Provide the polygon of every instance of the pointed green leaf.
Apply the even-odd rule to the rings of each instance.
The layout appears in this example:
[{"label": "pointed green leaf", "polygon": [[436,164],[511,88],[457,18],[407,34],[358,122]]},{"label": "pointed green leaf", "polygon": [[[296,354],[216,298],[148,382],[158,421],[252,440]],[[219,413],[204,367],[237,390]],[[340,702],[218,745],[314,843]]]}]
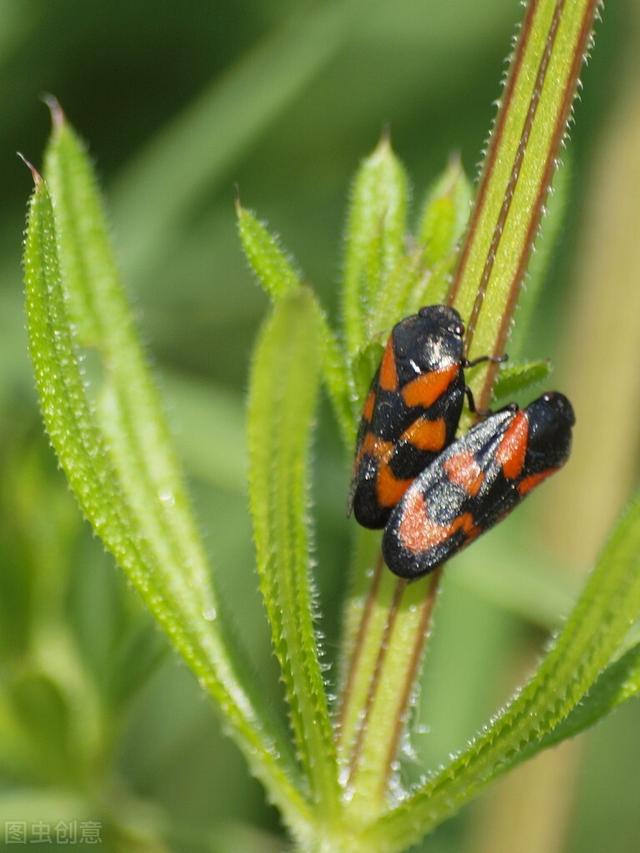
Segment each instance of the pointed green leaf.
[{"label": "pointed green leaf", "polygon": [[447,296],[450,285],[451,270],[454,263],[454,256],[447,260],[439,262],[431,269],[425,269],[417,279],[414,286],[411,290],[403,314],[416,314],[420,308],[426,305],[443,304],[447,302]]},{"label": "pointed green leaf", "polygon": [[270,624],[274,649],[281,667],[298,754],[320,809],[331,811],[337,803],[337,774],[334,742],[314,625],[314,595],[310,569],[310,537],[306,520],[309,488],[309,447],[320,373],[321,347],[313,298],[307,290],[303,290],[277,303],[261,334],[256,348],[251,375],[248,414],[248,438],[250,469],[250,500],[261,590]]},{"label": "pointed green leaf", "polygon": [[515,763],[521,752],[532,749],[566,720],[588,692],[619,649],[631,624],[640,616],[640,495],[619,520],[584,590],[552,648],[527,686],[477,738],[447,766],[381,820],[373,831],[381,850],[402,850],[454,813],[493,779]]},{"label": "pointed green leaf", "polygon": [[541,739],[532,743],[514,757],[514,763],[521,763],[541,751],[551,747],[590,728],[630,698],[637,697],[640,692],[640,645],[637,644],[606,669],[599,677],[589,692],[565,720]]},{"label": "pointed green leaf", "polygon": [[246,209],[238,202],[236,206],[239,233],[246,258],[258,281],[274,301],[300,288],[301,278],[290,255],[283,249],[278,238],[271,234],[264,223],[257,219],[253,212]]},{"label": "pointed green leaf", "polygon": [[549,361],[539,360],[513,364],[502,365],[493,390],[494,400],[510,399],[521,391],[526,390],[546,379],[551,374],[551,365]]},{"label": "pointed green leaf", "polygon": [[422,305],[427,304],[424,295],[432,279],[432,271],[428,269],[424,257],[424,251],[420,246],[400,258],[389,275],[385,284],[378,293],[378,297],[372,310],[369,324],[372,336],[386,337],[395,323],[410,313],[415,313],[408,307],[418,301]]},{"label": "pointed green leaf", "polygon": [[457,156],[452,158],[444,172],[429,190],[421,214],[418,227],[418,241],[424,248],[425,262],[430,268],[447,261],[452,265],[455,248],[466,227],[471,207],[472,189],[469,181],[464,172],[460,158]]},{"label": "pointed green leaf", "polygon": [[416,245],[410,252],[401,255],[378,294],[370,322],[370,328],[373,333],[387,334],[393,325],[406,315],[417,312],[421,306],[445,302],[449,282],[449,276],[455,260],[455,251],[468,219],[472,195],[471,187],[458,157],[452,159],[448,166],[429,191],[424,204],[419,224]]},{"label": "pointed green leaf", "polygon": [[[176,648],[220,706],[253,769],[264,782],[292,825],[300,826],[306,816],[306,805],[286,774],[286,743],[271,722],[269,712],[260,707],[250,678],[242,682],[219,622],[213,592],[196,567],[184,565],[184,553],[195,553],[185,504],[172,514],[184,494],[167,459],[163,421],[145,425],[138,422],[142,416],[156,417],[155,410],[147,408],[150,392],[143,386],[140,407],[122,387],[121,369],[135,387],[148,382],[139,352],[132,351],[132,324],[110,273],[111,263],[103,255],[106,239],[95,216],[94,183],[87,179],[85,154],[77,151],[74,138],[66,134],[59,140],[70,147],[75,172],[71,181],[63,178],[55,204],[59,217],[68,217],[67,228],[59,235],[49,192],[39,176],[30,202],[24,258],[27,319],[30,349],[42,413],[49,436],[71,487],[86,518],[128,576]],[[110,358],[103,368],[110,371],[111,416],[118,423],[115,429],[96,414],[86,393],[77,338],[100,332],[99,344]],[[69,307],[79,310],[63,288],[58,255],[58,243],[70,253],[80,252],[87,264],[87,279],[76,284],[86,294],[90,284],[96,289],[91,294],[107,315],[85,323],[82,317],[69,315]],[[135,359],[130,373],[110,335],[115,335],[125,351]],[[76,185],[83,195],[83,204],[69,201],[70,185]],[[157,491],[159,482],[169,482],[173,492]],[[141,448],[141,435],[149,436],[154,445]],[[124,326],[113,330],[114,317],[122,320]],[[75,279],[71,264],[67,261],[73,291]],[[93,303],[86,298],[83,312]]]},{"label": "pointed green leaf", "polygon": [[323,381],[333,407],[334,411],[347,451],[351,454],[355,441],[359,412],[353,403],[354,395],[351,379],[346,364],[343,350],[328,322],[326,315],[315,296],[313,302],[321,351],[322,373]]},{"label": "pointed green leaf", "polygon": [[[283,249],[278,238],[270,232],[265,224],[238,203],[237,208],[239,233],[246,258],[262,286],[274,301],[295,292],[302,286],[302,277],[290,255]],[[350,380],[341,348],[318,301],[314,298],[314,309],[321,347],[322,374],[344,441],[350,451],[353,445],[356,427],[351,402]]]},{"label": "pointed green leaf", "polygon": [[352,370],[354,378],[357,411],[360,413],[373,378],[380,364],[384,350],[384,343],[380,340],[375,339],[368,342],[366,346],[356,354],[352,364]]},{"label": "pointed green leaf", "polygon": [[346,241],[343,292],[343,321],[347,355],[350,357],[361,348],[368,338],[368,322],[371,306],[404,252],[408,190],[407,179],[404,169],[393,153],[388,137],[384,136],[375,150],[362,164],[354,180],[348,217]]},{"label": "pointed green leaf", "polygon": [[422,267],[429,272],[420,276],[411,290],[403,314],[416,313],[423,305],[445,303],[449,289],[450,277],[456,258],[458,243],[467,225],[473,195],[470,183],[464,172],[459,157],[454,157],[427,194],[418,228],[418,245],[422,250]]},{"label": "pointed green leaf", "polygon": [[[122,488],[128,492],[128,498],[146,524],[149,541],[167,541],[166,561],[180,566],[184,584],[197,591],[205,611],[213,606],[205,556],[198,532],[193,523],[183,479],[172,445],[162,406],[139,343],[111,249],[102,203],[91,165],[82,144],[64,118],[57,114],[46,156],[45,174],[56,202],[54,210],[60,263],[65,293],[80,345],[98,352],[103,370],[100,382],[94,380],[96,416],[106,435],[112,458],[119,470]],[[139,476],[130,476],[137,468]]]}]

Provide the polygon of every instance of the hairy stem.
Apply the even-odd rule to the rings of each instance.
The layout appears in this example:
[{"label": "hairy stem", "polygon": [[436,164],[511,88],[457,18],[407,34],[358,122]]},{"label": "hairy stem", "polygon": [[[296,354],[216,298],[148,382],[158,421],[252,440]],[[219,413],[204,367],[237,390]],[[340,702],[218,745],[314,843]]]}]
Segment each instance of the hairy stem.
[{"label": "hairy stem", "polygon": [[[466,355],[502,354],[533,245],[539,226],[573,103],[579,74],[589,42],[598,0],[530,0],[511,62],[504,93],[485,160],[474,208],[461,251],[449,298],[467,324]],[[402,589],[384,573],[379,580],[375,576],[370,597],[378,606],[367,606],[352,655],[357,671],[350,676],[343,720],[343,745],[348,759],[355,804],[367,799],[371,814],[384,808],[384,797],[410,701],[418,679],[426,629],[437,590],[437,580],[423,581]],[[479,409],[489,408],[497,366],[484,364],[470,371],[469,380]],[[386,740],[387,750],[380,759],[381,732],[376,726],[376,708],[386,701],[395,721],[385,720],[393,735]],[[408,685],[394,700],[384,697],[388,677]],[[409,596],[417,607],[403,605]],[[424,618],[416,618],[416,607],[421,610]],[[371,655],[370,648],[378,648],[378,655]],[[404,666],[402,677],[396,669]]]},{"label": "hairy stem", "polygon": [[[521,286],[538,230],[572,107],[580,71],[589,43],[598,0],[532,0],[528,7],[511,65],[500,108],[485,160],[476,200],[448,300],[468,322],[466,345],[468,355],[490,354],[499,355],[504,351]],[[471,383],[480,409],[489,407],[497,368],[494,363],[478,369]]]}]

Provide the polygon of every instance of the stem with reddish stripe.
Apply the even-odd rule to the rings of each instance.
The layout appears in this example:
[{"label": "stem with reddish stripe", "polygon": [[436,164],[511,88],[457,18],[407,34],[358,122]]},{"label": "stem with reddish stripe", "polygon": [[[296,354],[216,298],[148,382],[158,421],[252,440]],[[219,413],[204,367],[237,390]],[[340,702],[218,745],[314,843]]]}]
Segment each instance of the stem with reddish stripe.
[{"label": "stem with reddish stripe", "polygon": [[[476,200],[450,292],[449,301],[468,320],[466,340],[467,357],[488,353],[497,356],[503,355],[517,301],[539,227],[575,96],[579,74],[590,40],[598,0],[535,0],[529,3],[510,69],[501,105],[485,160]],[[496,363],[488,363],[477,370],[470,384],[480,409],[488,408],[497,371]],[[529,93],[526,111],[522,109],[522,92]],[[539,37],[541,29],[546,29],[544,40]]]},{"label": "stem with reddish stripe", "polygon": [[[469,358],[482,354],[502,355],[516,303],[541,218],[573,102],[579,73],[589,42],[598,0],[533,0],[528,5],[486,158],[468,230],[463,243],[448,302],[467,320],[466,352]],[[379,568],[375,574],[351,656],[352,663],[342,709],[341,761],[346,769],[355,814],[367,821],[383,808],[388,783],[416,682],[439,581],[439,573],[407,586]],[[487,362],[470,371],[470,383],[480,410],[489,407],[497,366]]]}]

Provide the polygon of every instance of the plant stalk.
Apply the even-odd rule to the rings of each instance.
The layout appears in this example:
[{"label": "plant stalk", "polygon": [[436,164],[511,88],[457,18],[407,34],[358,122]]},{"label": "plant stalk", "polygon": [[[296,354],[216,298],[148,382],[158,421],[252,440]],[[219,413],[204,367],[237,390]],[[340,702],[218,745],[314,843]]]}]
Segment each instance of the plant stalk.
[{"label": "plant stalk", "polygon": [[[462,244],[449,299],[467,323],[466,355],[503,354],[527,265],[539,227],[573,103],[580,71],[589,43],[598,0],[530,0],[511,63],[491,142],[487,151],[470,224]],[[375,605],[367,606],[352,656],[357,671],[350,675],[343,714],[342,759],[348,762],[354,804],[373,815],[385,809],[385,797],[412,694],[416,692],[427,627],[438,587],[438,577],[395,588],[388,572],[374,577],[369,595]],[[470,372],[469,380],[479,409],[489,408],[497,365],[482,365]],[[385,738],[378,725],[386,702],[386,724],[393,734]],[[395,685],[403,682],[407,688],[394,696],[388,695],[389,677]],[[384,759],[377,746],[385,745]]]}]

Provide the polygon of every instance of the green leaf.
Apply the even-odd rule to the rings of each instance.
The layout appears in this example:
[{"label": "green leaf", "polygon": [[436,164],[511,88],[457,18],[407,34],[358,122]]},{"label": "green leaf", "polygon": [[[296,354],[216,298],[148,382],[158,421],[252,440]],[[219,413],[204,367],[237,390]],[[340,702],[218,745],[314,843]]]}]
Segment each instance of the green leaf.
[{"label": "green leaf", "polygon": [[368,341],[369,325],[369,308],[375,301],[378,294],[404,253],[408,192],[407,179],[404,169],[393,153],[389,139],[385,134],[375,150],[362,164],[354,179],[348,216],[345,253],[343,292],[343,323],[347,354],[350,359]]},{"label": "green leaf", "polygon": [[358,352],[352,362],[352,370],[354,378],[357,411],[360,414],[374,375],[380,364],[384,348],[384,343],[380,340],[373,339],[363,349]]},{"label": "green leaf", "polygon": [[252,212],[244,208],[237,201],[236,208],[239,234],[244,252],[249,264],[262,286],[272,299],[276,300],[290,294],[301,286],[301,278],[292,259],[282,248],[278,239],[269,232],[265,224],[259,220]]},{"label": "green leaf", "polygon": [[630,698],[636,697],[640,692],[640,645],[637,644],[604,670],[586,696],[558,726],[538,741],[534,742],[515,756],[514,764],[527,760],[534,755],[590,728]]},{"label": "green leaf", "polygon": [[494,400],[510,399],[520,392],[540,383],[551,374],[551,365],[549,361],[538,360],[514,364],[510,364],[501,367],[493,389]]},{"label": "green leaf", "polygon": [[426,264],[432,268],[438,264],[448,260],[451,265],[456,246],[464,231],[468,221],[472,199],[472,188],[465,174],[459,157],[455,156],[451,160],[444,172],[429,190],[423,206],[418,227],[418,241],[424,248]]},{"label": "green leaf", "polygon": [[[407,253],[400,256],[380,290],[372,310],[369,324],[371,336],[386,337],[393,325],[406,315],[417,312],[423,305],[443,303],[446,298],[449,276],[455,260],[455,250],[468,219],[471,200],[471,189],[458,157],[452,159],[445,171],[436,181],[428,193],[423,208],[418,228],[418,236],[415,247]],[[366,343],[359,351],[358,356],[367,348]]]},{"label": "green leaf", "polygon": [[334,413],[341,432],[342,438],[348,453],[352,452],[355,442],[359,412],[358,408],[353,403],[354,399],[353,382],[347,367],[343,350],[328,322],[326,315],[314,295],[313,304],[321,354],[322,378],[333,407]]},{"label": "green leaf", "polygon": [[468,222],[473,194],[470,183],[464,172],[458,156],[452,158],[446,170],[428,192],[418,227],[418,244],[424,248],[424,263],[429,272],[429,276],[423,276],[412,290],[404,313],[414,313],[425,304],[439,304],[445,302],[449,288],[450,277],[457,255],[457,247]]},{"label": "green leaf", "polygon": [[[417,247],[399,259],[383,287],[379,290],[377,299],[372,310],[369,325],[372,336],[386,337],[395,323],[410,313],[415,313],[415,309],[409,308],[419,301],[418,307],[438,300],[432,300],[424,294],[429,291],[432,280],[432,272],[425,264],[423,248]],[[365,343],[358,352],[359,356],[369,344]]]},{"label": "green leaf", "polygon": [[336,807],[338,794],[335,749],[313,618],[314,595],[310,573],[310,537],[306,522],[309,482],[309,445],[320,373],[321,348],[313,297],[304,290],[277,303],[259,338],[253,361],[248,408],[248,439],[250,466],[250,501],[261,589],[272,633],[273,646],[281,667],[298,754],[319,808],[330,812]]},{"label": "green leaf", "polygon": [[400,850],[414,842],[455,812],[493,779],[514,764],[521,752],[532,749],[564,721],[593,686],[622,644],[630,625],[640,614],[640,495],[619,520],[584,590],[552,648],[527,686],[467,748],[405,801],[380,820],[375,829],[375,836],[382,850]]},{"label": "green leaf", "polygon": [[[293,293],[302,286],[301,276],[289,254],[282,248],[279,241],[257,217],[238,203],[236,207],[238,218],[239,233],[246,258],[261,284],[274,301]],[[350,380],[342,350],[317,299],[313,297],[313,302],[321,348],[322,375],[346,446],[350,452],[355,438],[356,424],[351,399]]]},{"label": "green leaf", "polygon": [[213,607],[207,566],[201,541],[192,519],[180,469],[174,453],[162,406],[137,337],[111,249],[101,200],[92,169],[83,146],[68,124],[58,116],[47,151],[45,174],[56,202],[54,211],[60,264],[65,293],[80,345],[98,352],[102,383],[94,380],[96,410],[94,415],[110,449],[110,455],[118,470],[121,486],[145,527],[149,542],[166,543],[167,549],[161,561],[180,565],[183,583],[196,590],[205,610]]},{"label": "green leaf", "polygon": [[[46,184],[36,174],[36,188],[30,202],[24,258],[27,319],[30,349],[43,418],[53,446],[82,511],[134,585],[178,651],[219,704],[254,772],[261,778],[291,824],[300,826],[306,815],[306,805],[287,775],[287,745],[255,694],[254,682],[239,680],[239,663],[233,658],[216,614],[219,604],[199,567],[183,562],[186,552],[197,557],[199,550],[175,468],[164,425],[153,405],[154,397],[139,350],[135,350],[132,324],[112,276],[100,211],[86,160],[70,131],[59,124],[49,157],[51,172],[60,166],[56,208],[58,217],[68,225],[59,233]],[[86,394],[77,337],[97,333],[105,356],[104,371],[109,374],[110,422],[104,429],[105,411],[97,416]],[[67,308],[79,305],[63,289],[58,254],[58,242],[65,254],[84,259],[87,274],[77,278],[68,257],[64,267],[71,270],[70,289],[94,287],[91,293],[107,316],[71,317]],[[128,376],[133,389],[142,383],[139,401],[121,387]],[[123,358],[118,346],[132,356],[133,364]],[[141,447],[141,436],[147,435],[151,446]],[[139,423],[143,417],[155,418],[154,424]],[[172,491],[157,490],[161,481]],[[114,317],[122,321],[115,329]],[[77,191],[83,200],[79,207]]]}]

